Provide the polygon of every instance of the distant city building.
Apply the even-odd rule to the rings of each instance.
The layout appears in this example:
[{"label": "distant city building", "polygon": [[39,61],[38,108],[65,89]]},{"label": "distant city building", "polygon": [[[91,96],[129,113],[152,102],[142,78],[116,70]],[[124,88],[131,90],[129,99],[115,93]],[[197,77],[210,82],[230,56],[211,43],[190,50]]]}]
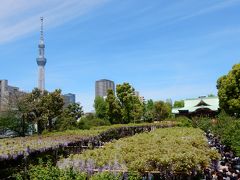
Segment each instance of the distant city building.
[{"label": "distant city building", "polygon": [[16,87],[8,85],[8,80],[0,80],[0,111],[3,111],[7,109],[10,103],[12,104],[16,98],[16,96],[18,96],[24,93],[20,91],[18,87]]},{"label": "distant city building", "polygon": [[173,99],[168,98],[170,99],[166,99],[166,103],[170,104],[172,106],[173,105],[172,100]]},{"label": "distant city building", "polygon": [[177,116],[185,116],[189,117],[196,116],[208,116],[213,117],[218,114],[219,108],[219,100],[217,96],[213,97],[200,96],[199,98],[188,99],[184,100],[184,107],[180,108],[173,108],[171,112]]},{"label": "distant city building", "polygon": [[95,97],[99,96],[102,97],[106,97],[107,95],[107,91],[108,89],[112,89],[115,95],[115,85],[113,81],[105,79],[101,79],[101,80],[96,81],[95,86]]},{"label": "distant city building", "polygon": [[145,101],[145,100],[144,96],[140,96],[139,98],[142,103]]},{"label": "distant city building", "polygon": [[75,103],[76,99],[75,96],[76,98],[75,94],[69,93],[68,94],[64,94],[63,96],[64,102],[64,107],[66,107],[70,104]]},{"label": "distant city building", "polygon": [[44,51],[45,47],[43,33],[43,17],[40,18],[41,22],[40,39],[38,47],[39,49],[39,57],[35,60],[37,60],[38,68],[38,89],[40,89],[42,91],[46,90],[45,89],[45,66],[46,62],[47,62],[45,57],[44,55]]},{"label": "distant city building", "polygon": [[139,91],[134,91],[134,95],[138,97],[141,102],[143,103],[145,100],[144,96],[140,96],[140,95]]},{"label": "distant city building", "polygon": [[139,93],[140,95],[139,91],[134,91],[135,96],[138,96],[139,98]]}]

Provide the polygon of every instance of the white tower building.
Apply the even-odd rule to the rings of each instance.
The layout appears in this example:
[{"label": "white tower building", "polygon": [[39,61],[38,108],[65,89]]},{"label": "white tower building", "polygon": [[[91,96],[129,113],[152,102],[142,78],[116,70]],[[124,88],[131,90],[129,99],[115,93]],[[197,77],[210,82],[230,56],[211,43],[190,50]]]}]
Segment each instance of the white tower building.
[{"label": "white tower building", "polygon": [[43,17],[40,18],[41,22],[40,39],[38,47],[39,49],[39,57],[35,60],[37,60],[38,68],[38,89],[40,89],[42,91],[46,90],[45,89],[45,66],[46,62],[47,62],[45,57],[44,55],[44,51],[45,47],[43,33]]}]

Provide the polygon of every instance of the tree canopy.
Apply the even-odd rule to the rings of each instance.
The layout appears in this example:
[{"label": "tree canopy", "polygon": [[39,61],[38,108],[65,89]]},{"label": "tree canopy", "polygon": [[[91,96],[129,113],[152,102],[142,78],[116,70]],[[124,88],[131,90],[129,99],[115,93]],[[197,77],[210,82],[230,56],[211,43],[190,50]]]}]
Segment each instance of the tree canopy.
[{"label": "tree canopy", "polygon": [[122,120],[122,116],[121,112],[120,103],[117,98],[116,98],[112,89],[109,89],[107,93],[106,104],[107,102],[107,117],[111,124],[123,123]]},{"label": "tree canopy", "polygon": [[219,101],[220,108],[230,115],[234,115],[235,116],[240,117],[240,64],[235,64],[229,72],[228,74],[221,77],[217,80],[217,85]]},{"label": "tree canopy", "polygon": [[98,118],[102,119],[106,119],[107,117],[107,104],[104,99],[103,97],[99,96],[97,96],[94,101],[94,106],[97,119]]},{"label": "tree canopy", "polygon": [[117,96],[121,109],[121,111],[123,123],[126,123],[133,122],[137,119],[141,118],[141,117],[143,114],[143,105],[140,101],[139,97],[135,95],[135,91],[133,87],[128,83],[124,83],[122,84],[118,84],[116,88]]},{"label": "tree canopy", "polygon": [[175,108],[179,108],[184,107],[184,101],[182,100],[178,100],[180,101],[174,101],[174,103],[173,107]]},{"label": "tree canopy", "polygon": [[82,106],[78,103],[71,103],[65,108],[61,114],[57,119],[55,124],[55,128],[58,130],[61,130],[72,129],[76,128],[78,124],[77,123],[79,118],[82,117],[83,113]]},{"label": "tree canopy", "polygon": [[166,102],[166,103],[163,101],[157,101],[155,102],[154,103],[153,114],[154,120],[158,121],[163,120],[170,116],[171,112],[171,108],[170,104]]},{"label": "tree canopy", "polygon": [[[19,135],[24,136],[26,132],[28,132],[30,127],[37,125],[37,132],[40,134],[46,129],[50,131],[54,128],[53,122],[54,118],[58,117],[62,112],[63,108],[63,104],[64,104],[60,89],[56,89],[55,91],[51,92],[44,91],[44,92],[40,91],[40,90],[36,88],[30,93],[16,94],[11,100],[7,111],[1,115],[1,124],[5,124],[5,126],[9,129],[19,133]],[[9,119],[9,125],[6,125],[6,119]],[[18,125],[20,127],[15,127]]]}]

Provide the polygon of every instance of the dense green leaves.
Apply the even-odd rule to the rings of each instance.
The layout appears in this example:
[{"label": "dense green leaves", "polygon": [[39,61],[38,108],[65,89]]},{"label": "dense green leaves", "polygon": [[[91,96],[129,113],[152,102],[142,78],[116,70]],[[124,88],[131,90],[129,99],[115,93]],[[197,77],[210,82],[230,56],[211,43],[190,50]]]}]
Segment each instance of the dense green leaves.
[{"label": "dense green leaves", "polygon": [[[160,173],[167,172],[189,174],[191,174],[193,170],[197,171],[201,171],[210,165],[211,160],[220,158],[216,150],[211,150],[208,146],[208,144],[203,132],[199,129],[191,128],[167,128],[165,129],[158,129],[152,132],[139,134],[131,137],[122,139],[106,144],[103,148],[92,150],[88,150],[78,155],[74,155],[67,160],[62,161],[62,168],[69,162],[73,161],[77,164],[78,161],[91,161],[95,162],[95,168],[99,168],[108,166],[112,169],[126,171],[124,170],[129,170],[141,172],[150,171],[159,171]],[[77,165],[72,167],[76,170],[79,170]]]},{"label": "dense green leaves", "polygon": [[236,115],[234,116],[240,117],[240,64],[237,64],[233,66],[231,71],[226,75],[223,76],[218,79],[217,84],[218,93],[219,101],[220,108],[224,110],[227,113],[231,115]]},{"label": "dense green leaves", "polygon": [[153,114],[154,120],[158,121],[163,120],[170,116],[171,112],[171,108],[170,104],[166,103],[162,101],[156,101],[155,103],[154,101]]},{"label": "dense green leaves", "polygon": [[90,115],[86,115],[80,119],[77,125],[78,128],[81,129],[89,129],[95,127],[101,126],[105,126],[110,125],[110,122],[108,120],[104,119],[97,118],[92,114],[88,114]]},{"label": "dense green leaves", "polygon": [[[23,172],[15,174],[13,178],[17,180],[23,180],[27,178],[27,179],[32,180],[118,180],[123,179],[123,173],[105,172],[99,172],[92,174],[88,174],[84,172],[78,172],[73,170],[73,168],[67,168],[63,170],[58,168],[58,167],[52,165],[52,164],[49,160],[45,165],[40,159],[40,161],[39,165],[31,166],[27,172]],[[129,180],[140,180],[142,179],[140,175],[138,173],[134,172],[128,172],[127,176]]]},{"label": "dense green leaves", "polygon": [[[78,141],[82,138],[95,136],[103,132],[112,128],[116,128],[128,126],[144,126],[153,125],[148,123],[144,123],[142,124],[135,124],[121,125],[117,125],[98,127],[94,127],[89,130],[69,130],[61,132],[47,133],[46,134],[37,136],[37,135],[25,137],[8,138],[4,139],[0,139],[0,159],[6,159],[15,158],[19,155],[23,155],[27,152],[25,151],[30,151],[32,152],[38,150],[42,151],[43,152],[49,149],[54,148],[52,149],[57,148],[61,145],[62,146],[66,146],[70,143],[73,142]],[[175,122],[160,122],[162,123],[154,124],[155,125],[163,125],[169,126],[178,124]]]},{"label": "dense green leaves", "polygon": [[[42,92],[36,88],[31,93],[25,94],[18,94],[12,99],[8,109],[5,113],[1,115],[0,120],[0,125],[4,126],[5,128],[13,130],[19,133],[19,135],[24,136],[28,132],[30,127],[37,126],[37,131],[40,135],[45,129],[51,131],[54,127],[53,121],[62,113],[63,107],[64,102],[61,94],[61,90],[58,89],[52,92],[48,92],[46,91]],[[10,123],[12,125],[8,125],[5,123],[8,118]],[[15,128],[18,123],[19,128]]]},{"label": "dense green leaves", "polygon": [[181,101],[174,101],[174,103],[173,107],[175,108],[179,108],[184,107],[184,100],[179,100]]},{"label": "dense green leaves", "polygon": [[163,120],[170,117],[171,111],[171,101],[169,98],[167,102],[159,101],[155,101],[155,102],[151,99],[146,102],[140,99],[140,98],[136,93],[133,87],[128,83],[124,83],[122,84],[118,84],[116,90],[116,97],[113,90],[109,89],[107,94],[107,98],[105,100],[100,97],[96,97],[94,106],[96,112],[96,116],[101,119],[108,119],[111,124],[124,123],[124,124],[132,122],[136,123],[137,122],[143,122],[141,121],[150,122]]},{"label": "dense green leaves", "polygon": [[5,131],[10,130],[16,133],[16,135],[20,136],[24,136],[29,130],[29,123],[24,119],[18,116],[14,113],[10,111],[6,111],[8,112],[1,113],[0,118],[0,130],[3,132],[7,132]]},{"label": "dense green leaves", "polygon": [[14,179],[21,180],[25,179],[26,175],[30,180],[86,180],[87,178],[87,174],[85,173],[81,173],[73,171],[71,168],[65,170],[61,170],[58,168],[54,166],[53,166],[51,162],[47,162],[47,164],[45,164],[42,162],[40,162],[40,164],[36,166],[31,166],[28,171],[27,174],[24,174],[24,172],[16,174]]},{"label": "dense green leaves", "polygon": [[223,111],[217,118],[213,120],[209,118],[204,118],[194,119],[194,121],[198,127],[199,127],[206,131],[209,130],[211,130],[214,134],[219,136],[223,144],[224,144],[230,147],[237,155],[238,156],[240,156],[240,135],[239,137],[240,131],[240,119],[235,118],[225,114]]},{"label": "dense green leaves", "polygon": [[42,108],[44,109],[43,114],[43,118],[44,116],[47,120],[47,127],[49,131],[53,130],[53,119],[60,115],[62,112],[64,103],[63,100],[60,89],[56,89],[55,91],[48,93],[41,98],[42,104]]},{"label": "dense green leaves", "polygon": [[58,130],[62,130],[73,129],[77,128],[77,122],[80,117],[82,117],[83,113],[82,106],[81,107],[79,103],[72,103],[74,104],[69,104],[63,111],[63,112],[57,119],[55,124],[55,128]]},{"label": "dense green leaves", "polygon": [[135,95],[134,91],[135,91],[133,87],[128,83],[124,83],[121,85],[122,84],[117,85],[116,89],[117,95],[121,109],[122,119],[123,123],[135,122],[135,121],[140,119],[143,115],[143,105],[138,96]]},{"label": "dense green leaves", "polygon": [[97,119],[98,118],[103,119],[107,119],[107,104],[103,97],[97,96],[94,101],[94,106]]},{"label": "dense green leaves", "polygon": [[111,124],[123,123],[122,118],[120,103],[119,102],[115,96],[113,90],[109,89],[107,93],[106,104],[107,102],[107,114],[108,120],[109,120]]}]

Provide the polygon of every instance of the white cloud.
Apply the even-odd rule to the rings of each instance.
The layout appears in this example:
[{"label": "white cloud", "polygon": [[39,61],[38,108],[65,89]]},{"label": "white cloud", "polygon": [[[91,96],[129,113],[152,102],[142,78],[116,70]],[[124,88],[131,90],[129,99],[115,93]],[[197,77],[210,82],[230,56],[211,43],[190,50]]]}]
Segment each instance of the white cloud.
[{"label": "white cloud", "polygon": [[98,6],[102,4],[107,2],[109,0],[50,0],[52,1],[46,0],[36,0],[32,1],[26,0],[2,0],[0,6],[0,44],[2,44],[16,39],[20,37],[25,36],[39,29],[39,18],[44,15],[45,19],[45,25],[49,28],[51,28],[64,23],[72,19],[80,16],[88,12]]}]

